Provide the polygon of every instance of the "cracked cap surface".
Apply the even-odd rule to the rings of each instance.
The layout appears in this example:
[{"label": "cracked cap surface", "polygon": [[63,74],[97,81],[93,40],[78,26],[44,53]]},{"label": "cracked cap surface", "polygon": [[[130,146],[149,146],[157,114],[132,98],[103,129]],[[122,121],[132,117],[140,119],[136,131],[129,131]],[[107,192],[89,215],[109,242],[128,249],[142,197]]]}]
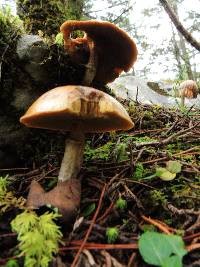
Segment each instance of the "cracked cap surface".
[{"label": "cracked cap surface", "polygon": [[90,87],[80,86],[61,86],[63,87],[58,87],[47,92],[38,98],[31,106],[24,115],[20,118],[20,122],[28,127],[56,130],[71,131],[79,130],[90,133],[95,132],[104,132],[118,130],[128,130],[132,128],[134,124],[123,106],[115,99],[106,93]]}]

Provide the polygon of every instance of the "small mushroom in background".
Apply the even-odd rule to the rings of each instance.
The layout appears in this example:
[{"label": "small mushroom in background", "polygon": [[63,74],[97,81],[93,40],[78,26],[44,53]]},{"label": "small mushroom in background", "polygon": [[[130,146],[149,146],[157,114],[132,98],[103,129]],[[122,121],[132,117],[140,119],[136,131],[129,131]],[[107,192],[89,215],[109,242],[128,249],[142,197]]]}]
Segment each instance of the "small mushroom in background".
[{"label": "small mushroom in background", "polygon": [[192,98],[197,98],[198,92],[199,92],[198,87],[196,82],[192,80],[186,80],[181,83],[179,87],[178,92],[179,97],[181,97],[181,106],[184,106],[185,104],[185,98],[194,99]]},{"label": "small mushroom in background", "polygon": [[[131,39],[127,33],[110,22],[98,21],[65,21],[61,26],[60,29],[64,37],[64,43],[66,52],[71,56],[72,61],[77,63],[86,65],[86,70],[82,85],[99,85],[101,86],[113,81],[120,75],[122,71],[128,72],[136,60],[137,56],[137,50],[135,42]],[[74,39],[70,37],[71,33],[76,30],[80,30],[86,33],[83,38],[78,38]],[[84,62],[88,56],[87,64]]]},{"label": "small mushroom in background", "polygon": [[83,159],[84,144],[85,138],[85,133],[95,133],[106,132],[116,130],[126,130],[131,129],[134,125],[128,114],[122,105],[117,100],[105,93],[90,87],[78,86],[65,86],[58,87],[47,92],[37,99],[28,110],[25,115],[20,118],[20,122],[24,124],[28,127],[48,129],[52,130],[69,132],[69,136],[67,137],[64,155],[59,173],[57,186],[49,192],[45,192],[38,182],[34,181],[31,184],[30,190],[27,202],[28,207],[37,208],[44,205],[49,204],[58,208],[66,221],[70,221],[74,216],[80,204],[81,189],[80,180],[78,177],[81,167]]}]

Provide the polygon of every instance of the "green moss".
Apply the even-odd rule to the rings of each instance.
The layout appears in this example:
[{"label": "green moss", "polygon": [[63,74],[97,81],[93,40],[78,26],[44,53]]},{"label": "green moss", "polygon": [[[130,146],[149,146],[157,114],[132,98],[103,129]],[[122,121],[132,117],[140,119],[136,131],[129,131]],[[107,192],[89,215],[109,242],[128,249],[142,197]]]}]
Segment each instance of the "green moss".
[{"label": "green moss", "polygon": [[142,179],[144,175],[144,167],[142,163],[137,163],[135,167],[135,170],[133,175],[132,178],[138,180]]},{"label": "green moss", "polygon": [[120,210],[123,211],[127,208],[127,201],[124,199],[120,197],[121,198],[118,198],[115,204],[115,207]]},{"label": "green moss", "polygon": [[157,189],[150,191],[150,197],[153,204],[153,206],[159,206],[161,204],[165,204],[167,200],[167,198],[165,194],[162,190],[155,190]]},{"label": "green moss", "polygon": [[46,213],[40,216],[36,215],[36,213],[32,212],[24,211],[24,212],[16,216],[14,220],[12,220],[11,224],[12,230],[18,234],[17,238],[20,244],[18,245],[22,255],[24,255],[24,266],[27,267],[35,266],[42,267],[48,267],[50,262],[59,249],[59,242],[61,242],[62,234],[60,230],[60,227],[56,225],[55,220],[61,216],[56,213]]},{"label": "green moss", "polygon": [[91,146],[91,142],[89,140],[86,144],[84,155],[84,157],[85,161],[92,160],[103,160],[107,161],[109,160],[113,160],[117,162],[118,162],[129,159],[128,158],[128,154],[127,152],[128,144],[124,142],[114,143],[116,142],[109,141],[105,144],[101,146],[95,148]]},{"label": "green moss", "polygon": [[17,10],[20,17],[24,22],[25,28],[27,33],[38,34],[38,30],[39,31],[43,32],[45,36],[49,36],[56,35],[59,31],[61,24],[65,21],[71,19],[81,19],[82,17],[83,4],[83,0],[75,1],[66,1],[68,2],[52,0],[48,1],[40,0],[17,0]]},{"label": "green moss", "polygon": [[115,243],[115,242],[117,239],[119,235],[119,230],[115,227],[110,227],[112,228],[108,228],[106,231],[107,241],[109,243]]},{"label": "green moss", "polygon": [[91,143],[89,140],[86,144],[85,150],[84,153],[84,158],[86,161],[91,160],[101,159],[102,160],[108,160],[110,158],[111,150],[113,149],[114,145],[115,144],[111,142],[107,142],[105,145],[95,148],[91,147]]},{"label": "green moss", "polygon": [[23,32],[23,27],[21,22],[18,17],[12,15],[10,8],[6,7],[4,10],[0,9],[0,51],[1,58],[0,61],[0,90],[1,92],[0,99],[3,100],[1,104],[1,109],[7,109],[9,103],[11,102],[13,89],[13,81],[16,75],[16,64],[15,64],[17,57],[15,52],[16,50],[17,41]]}]

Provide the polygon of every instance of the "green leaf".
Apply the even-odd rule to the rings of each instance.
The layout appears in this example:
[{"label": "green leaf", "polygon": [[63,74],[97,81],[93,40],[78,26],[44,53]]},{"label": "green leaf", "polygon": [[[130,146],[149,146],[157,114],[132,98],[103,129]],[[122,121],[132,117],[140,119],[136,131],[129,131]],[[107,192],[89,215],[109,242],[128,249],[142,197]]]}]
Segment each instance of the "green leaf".
[{"label": "green leaf", "polygon": [[182,164],[180,162],[176,161],[168,161],[166,165],[167,170],[171,172],[172,173],[179,173],[181,172]]},{"label": "green leaf", "polygon": [[156,176],[160,177],[161,175],[167,171],[167,169],[165,168],[160,167],[156,168]]},{"label": "green leaf", "polygon": [[169,171],[165,168],[159,167],[160,168],[156,168],[156,175],[161,179],[165,181],[169,181],[174,179],[176,177],[176,173],[173,173]]},{"label": "green leaf", "polygon": [[162,266],[163,267],[182,267],[182,262],[180,257],[178,256],[172,255],[174,256],[170,256],[169,259],[168,257]]},{"label": "green leaf", "polygon": [[87,216],[91,215],[91,213],[95,210],[96,206],[95,203],[93,203],[89,205],[84,209],[83,213],[84,217],[89,217]]},{"label": "green leaf", "polygon": [[[182,257],[188,252],[184,249],[184,243],[181,237],[174,235],[170,235],[162,234],[154,232],[147,232],[143,234],[142,235],[139,240],[139,250],[145,262],[152,265],[166,267],[171,267],[174,265],[165,265],[169,263],[168,262],[172,261],[176,263],[177,264],[178,260],[175,258],[169,259],[170,256],[176,255],[179,259],[181,261],[182,261]],[[179,267],[180,265],[175,265],[173,266]]]},{"label": "green leaf", "polygon": [[166,243],[167,241],[168,245],[172,248],[173,253],[181,258],[187,253],[187,252],[184,247],[184,243],[181,237],[177,235],[165,235]]}]

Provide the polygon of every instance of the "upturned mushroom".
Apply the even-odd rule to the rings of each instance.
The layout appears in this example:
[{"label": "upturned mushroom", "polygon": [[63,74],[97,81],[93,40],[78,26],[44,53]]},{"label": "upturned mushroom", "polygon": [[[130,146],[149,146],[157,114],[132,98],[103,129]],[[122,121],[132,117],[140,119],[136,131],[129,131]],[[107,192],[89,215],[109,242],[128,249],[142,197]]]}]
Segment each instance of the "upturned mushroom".
[{"label": "upturned mushroom", "polygon": [[[61,25],[60,29],[64,37],[64,43],[66,52],[70,55],[72,60],[77,63],[86,65],[86,70],[82,85],[104,85],[115,80],[119,76],[122,71],[128,72],[136,60],[137,56],[137,50],[135,42],[131,39],[127,33],[110,22],[98,21],[75,21],[71,20],[65,22]],[[71,38],[71,33],[76,30],[80,30],[85,32],[84,38]],[[84,64],[86,60],[88,64]]]},{"label": "upturned mushroom", "polygon": [[184,106],[185,104],[185,98],[194,99],[192,98],[197,98],[198,92],[198,87],[196,82],[192,80],[186,80],[181,83],[179,87],[178,94],[181,99],[181,106]]},{"label": "upturned mushroom", "polygon": [[78,86],[65,86],[58,87],[47,92],[37,99],[28,110],[20,119],[21,123],[28,127],[48,129],[58,131],[64,131],[69,132],[66,142],[64,155],[59,173],[57,186],[49,192],[45,193],[42,187],[35,181],[32,182],[27,203],[29,207],[37,208],[44,205],[49,204],[57,207],[66,220],[70,220],[75,215],[80,203],[81,190],[80,179],[78,178],[82,163],[84,147],[85,133],[91,133],[106,132],[116,130],[126,130],[131,129],[134,125],[128,114],[122,105],[117,100],[105,93],[90,87]]}]

